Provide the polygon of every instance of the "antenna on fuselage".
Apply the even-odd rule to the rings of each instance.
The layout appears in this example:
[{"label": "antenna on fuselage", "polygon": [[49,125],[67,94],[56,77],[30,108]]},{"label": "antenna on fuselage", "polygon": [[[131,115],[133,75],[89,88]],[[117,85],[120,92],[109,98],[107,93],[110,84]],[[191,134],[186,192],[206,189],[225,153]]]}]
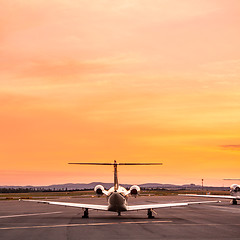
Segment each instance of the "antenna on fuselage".
[{"label": "antenna on fuselage", "polygon": [[117,166],[120,165],[162,165],[162,163],[117,163],[116,159],[115,161],[114,159],[114,163],[88,163],[90,162],[86,163],[87,162],[83,163],[67,163],[70,164],[87,165],[113,165],[114,167],[114,191],[117,191],[118,187],[119,187],[117,171]]}]

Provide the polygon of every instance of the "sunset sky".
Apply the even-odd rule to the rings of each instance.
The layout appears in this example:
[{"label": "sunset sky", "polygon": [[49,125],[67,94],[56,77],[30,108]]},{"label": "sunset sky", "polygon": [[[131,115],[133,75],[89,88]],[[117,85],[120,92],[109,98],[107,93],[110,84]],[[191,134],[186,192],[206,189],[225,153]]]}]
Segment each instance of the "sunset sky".
[{"label": "sunset sky", "polygon": [[0,11],[0,160],[0,185],[45,185],[59,183],[86,183],[96,181],[111,182],[113,178],[113,167],[74,166],[66,163],[71,162],[111,162],[115,159],[119,162],[163,162],[163,166],[132,167],[120,166],[119,171],[120,183],[138,184],[147,182],[170,183],[176,184],[191,183],[200,184],[203,177],[205,185],[228,186],[228,182],[221,180],[225,178],[239,178],[240,156],[240,0],[234,0],[53,0],[18,0],[6,1],[2,0]]}]

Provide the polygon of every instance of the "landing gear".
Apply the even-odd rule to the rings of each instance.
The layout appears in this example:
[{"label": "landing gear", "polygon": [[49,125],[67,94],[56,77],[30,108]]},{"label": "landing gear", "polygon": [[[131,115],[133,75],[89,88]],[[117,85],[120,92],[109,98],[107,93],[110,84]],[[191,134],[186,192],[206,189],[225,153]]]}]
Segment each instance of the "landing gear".
[{"label": "landing gear", "polygon": [[118,212],[118,216],[121,216],[121,212]]},{"label": "landing gear", "polygon": [[147,212],[148,218],[149,219],[153,219],[155,217],[151,214],[153,213],[152,209],[148,209],[148,214]]},{"label": "landing gear", "polygon": [[236,199],[232,199],[231,201],[232,205],[237,205],[237,200]]},{"label": "landing gear", "polygon": [[84,211],[84,216],[83,214],[82,218],[89,218],[88,211],[87,207]]}]

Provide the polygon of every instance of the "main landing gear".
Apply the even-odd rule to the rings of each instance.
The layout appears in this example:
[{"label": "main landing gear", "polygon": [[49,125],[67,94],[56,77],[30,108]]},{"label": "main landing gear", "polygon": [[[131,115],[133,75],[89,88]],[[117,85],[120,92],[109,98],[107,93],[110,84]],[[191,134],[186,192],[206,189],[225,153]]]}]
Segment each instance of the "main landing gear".
[{"label": "main landing gear", "polygon": [[147,212],[148,218],[149,219],[153,219],[154,218],[153,214],[153,210],[152,209],[148,209],[148,214]]},{"label": "main landing gear", "polygon": [[88,211],[87,207],[84,211],[84,213],[82,217],[83,218],[89,218]]},{"label": "main landing gear", "polygon": [[231,201],[232,205],[237,205],[237,200],[236,199],[232,199]]}]

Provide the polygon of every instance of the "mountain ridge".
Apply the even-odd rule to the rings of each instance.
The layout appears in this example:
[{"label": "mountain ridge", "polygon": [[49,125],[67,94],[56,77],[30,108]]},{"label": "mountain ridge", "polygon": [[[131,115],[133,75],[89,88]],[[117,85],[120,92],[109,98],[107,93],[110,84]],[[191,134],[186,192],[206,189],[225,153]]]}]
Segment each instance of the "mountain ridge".
[{"label": "mountain ridge", "polygon": [[[77,190],[92,189],[97,185],[102,185],[105,187],[104,188],[108,189],[114,185],[111,183],[96,182],[92,182],[90,183],[71,183],[59,184],[55,184],[44,186],[34,186],[30,185],[22,186],[0,186],[0,188],[6,188],[17,189],[26,188],[31,189],[29,188],[36,189],[42,189],[47,190],[45,189],[58,190]],[[187,184],[179,185],[171,184],[151,183],[145,183],[137,185],[141,188],[162,189],[160,188],[175,189],[180,189],[184,188],[189,189],[201,189],[202,187],[203,186],[192,184]],[[204,186],[205,190],[206,188],[215,189],[229,189],[229,187],[220,187],[208,186]],[[120,185],[126,188],[129,188],[133,185],[129,184],[122,184]]]}]

